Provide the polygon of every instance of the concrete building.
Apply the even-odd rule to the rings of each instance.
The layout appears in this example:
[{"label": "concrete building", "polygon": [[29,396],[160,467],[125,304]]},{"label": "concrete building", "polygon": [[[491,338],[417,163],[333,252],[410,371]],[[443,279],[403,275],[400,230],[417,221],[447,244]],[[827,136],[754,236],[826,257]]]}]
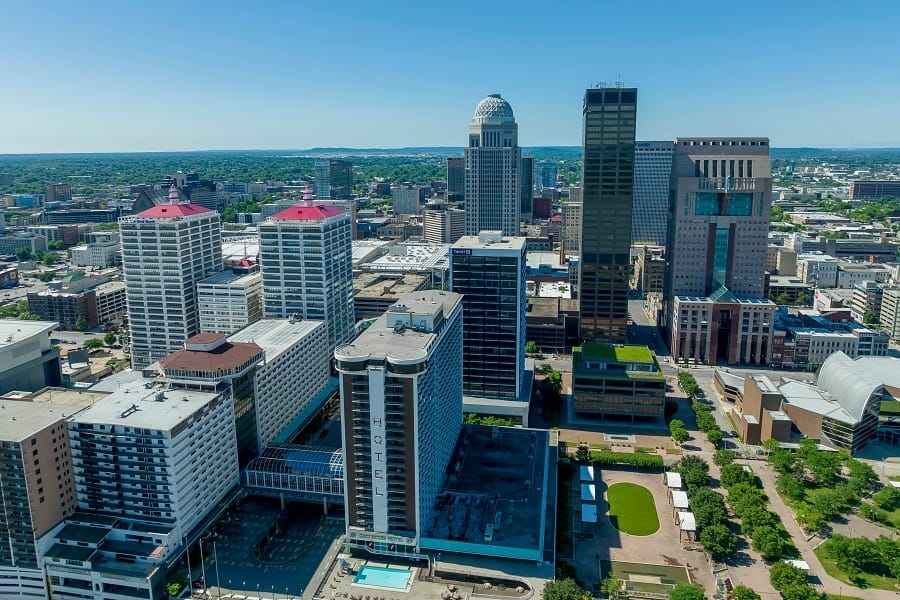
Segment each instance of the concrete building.
[{"label": "concrete building", "polygon": [[636,346],[591,344],[573,349],[573,408],[576,413],[609,421],[660,424],[664,423],[664,414],[666,379],[658,364],[655,354],[645,346]]},{"label": "concrete building", "polygon": [[767,138],[676,138],[670,184],[671,198],[666,249],[668,264],[664,290],[670,347],[676,359],[713,364],[720,360],[736,363],[770,364],[772,351],[774,303],[764,299],[772,183],[770,169],[769,143]]},{"label": "concrete building", "polygon": [[447,157],[447,191],[446,198],[447,202],[456,203],[464,202],[466,185],[465,162],[465,158]]},{"label": "concrete building", "polygon": [[666,263],[665,258],[665,248],[656,246],[639,246],[637,250],[637,257],[634,267],[634,278],[638,291],[642,294],[661,294],[663,290]]},{"label": "concrete building", "polygon": [[900,288],[885,288],[882,294],[882,300],[879,321],[892,341],[900,341]]},{"label": "concrete building", "polygon": [[474,236],[484,230],[498,230],[507,236],[519,235],[521,150],[517,140],[518,127],[510,104],[496,93],[484,98],[478,105],[469,128],[468,144],[465,153],[465,191],[466,235]]},{"label": "concrete building", "polygon": [[812,328],[794,328],[791,332],[795,346],[794,355],[794,366],[801,369],[812,370],[818,369],[830,355],[836,352],[843,352],[851,358],[856,358],[860,339],[852,333],[840,331],[819,330]]},{"label": "concrete building", "polygon": [[90,405],[96,394],[47,387],[43,392],[36,394],[11,393],[16,399],[0,398],[0,410],[4,416],[0,423],[0,456],[3,466],[0,470],[0,482],[3,492],[0,496],[0,508],[4,517],[0,522],[0,598],[47,598],[40,558],[44,548],[39,538],[55,529],[76,506],[72,459],[66,431],[66,419]]},{"label": "concrete building", "polygon": [[580,337],[587,342],[610,343],[625,343],[628,311],[629,274],[634,177],[636,98],[636,88],[594,88],[586,90],[583,107],[583,160],[582,189],[583,201],[579,267]]},{"label": "concrete building", "polygon": [[669,195],[669,184],[674,146],[672,141],[640,141],[635,143],[633,204],[631,244],[650,244],[660,246],[666,244],[667,218]]},{"label": "concrete building", "polygon": [[873,281],[864,281],[853,286],[853,295],[851,301],[851,313],[854,319],[859,323],[868,323],[870,318],[873,322],[878,322],[880,316],[882,303],[882,298],[884,287]]},{"label": "concrete building", "polygon": [[[476,236],[464,236],[453,245],[450,256],[450,289],[463,296],[463,389],[468,403],[478,404],[476,399],[504,400],[521,403],[525,421],[530,398],[522,395],[525,372],[526,259],[525,239],[520,237],[504,237],[500,231],[485,231]],[[491,413],[488,406],[474,411]]]},{"label": "concrete building", "polygon": [[465,234],[465,211],[442,203],[430,203],[425,206],[423,213],[423,221],[424,241],[435,244],[452,244]]},{"label": "concrete building", "polygon": [[427,274],[430,278],[430,285],[434,287],[445,288],[449,274],[449,244],[439,244],[408,241],[387,246],[387,252],[358,264],[358,270],[376,273],[403,275],[408,273]]},{"label": "concrete building", "polygon": [[578,333],[578,310],[577,301],[556,297],[529,297],[527,301],[526,324],[526,337],[527,341],[536,343],[542,353],[563,353],[570,344],[569,340],[577,339]]},{"label": "concrete building", "polygon": [[44,200],[45,204],[57,202],[67,202],[72,200],[71,186],[66,183],[61,183],[47,182],[45,185],[45,189]]},{"label": "concrete building", "polygon": [[172,538],[180,543],[239,482],[237,448],[234,423],[234,399],[229,388],[215,390],[173,389],[167,382],[124,378],[118,384],[118,389],[71,418],[68,427],[79,508],[105,515],[156,524],[172,530]]},{"label": "concrete building", "polygon": [[72,264],[77,267],[86,267],[101,268],[114,266],[120,261],[120,243],[116,241],[107,241],[78,246],[71,249],[71,256]]},{"label": "concrete building", "polygon": [[363,272],[354,276],[353,282],[354,288],[354,307],[355,317],[357,321],[368,318],[375,318],[386,312],[391,305],[395,304],[402,295],[424,289],[428,286],[430,278],[424,275],[412,274],[399,275],[367,272]]},{"label": "concrete building", "polygon": [[83,224],[84,223],[115,223],[121,214],[121,210],[114,208],[108,208],[106,209],[68,209],[64,210],[44,211],[43,216],[44,222],[48,225]]},{"label": "concrete building", "polygon": [[394,213],[398,215],[403,215],[420,214],[424,197],[424,189],[420,186],[399,186],[391,189],[391,193]]},{"label": "concrete building", "polygon": [[562,204],[561,209],[563,228],[563,241],[566,252],[570,252],[576,254],[580,253],[581,245],[581,231],[582,227],[581,220],[583,205],[581,202],[573,201],[571,200]]},{"label": "concrete building", "polygon": [[0,395],[15,390],[34,392],[48,386],[58,386],[61,382],[61,368],[58,350],[51,348],[50,334],[59,324],[52,322],[11,319],[1,319],[0,324]]},{"label": "concrete building", "polygon": [[100,323],[97,313],[96,293],[92,290],[75,292],[69,292],[62,290],[47,290],[28,292],[27,297],[29,312],[38,315],[42,320],[58,322],[61,330],[76,330],[79,317],[83,318],[86,329],[94,328]]},{"label": "concrete building", "polygon": [[16,232],[14,233],[0,235],[0,255],[14,255],[19,248],[26,248],[32,255],[47,250],[47,239],[42,235],[28,234],[24,232]]},{"label": "concrete building", "polygon": [[303,319],[322,320],[327,322],[329,344],[333,347],[351,338],[353,334],[354,325],[350,219],[346,212],[330,206],[305,203],[280,212],[260,225],[260,262],[263,290],[263,315],[267,318],[296,316]]},{"label": "concrete building", "polygon": [[334,355],[340,378],[342,432],[345,464],[345,518],[349,546],[396,556],[410,556],[419,552],[421,533],[435,504],[462,427],[462,320],[462,297],[452,292],[422,291],[406,295],[351,343],[337,348]]},{"label": "concrete building", "polygon": [[172,187],[169,194],[169,202],[119,220],[131,334],[131,359],[133,367],[142,368],[180,347],[185,340],[200,331],[196,286],[198,281],[222,269],[221,225],[218,213],[194,204],[181,204],[176,188]]},{"label": "concrete building", "polygon": [[219,272],[199,281],[197,287],[200,332],[231,334],[262,318],[262,277],[259,271],[259,266],[241,267]]},{"label": "concrete building", "polygon": [[865,263],[845,261],[839,261],[838,266],[836,287],[843,288],[851,288],[863,282],[867,282],[886,283],[890,278],[890,271],[883,265],[875,263]]},{"label": "concrete building", "polygon": [[[813,295],[813,288],[796,276],[767,275],[767,283],[766,296],[774,302],[781,304],[793,305],[800,304],[808,305]],[[797,301],[801,294],[806,296],[807,301],[804,304]]]}]

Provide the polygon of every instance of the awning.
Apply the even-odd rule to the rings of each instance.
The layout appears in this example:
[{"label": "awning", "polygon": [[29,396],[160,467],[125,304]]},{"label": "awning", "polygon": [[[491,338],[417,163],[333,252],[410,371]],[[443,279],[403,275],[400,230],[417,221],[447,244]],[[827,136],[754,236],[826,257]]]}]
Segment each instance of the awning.
[{"label": "awning", "polygon": [[693,532],[696,531],[696,523],[694,514],[690,512],[683,511],[678,513],[678,520],[680,529],[683,531]]},{"label": "awning", "polygon": [[679,509],[688,509],[689,505],[688,497],[686,492],[678,490],[672,491],[672,499],[674,508]]},{"label": "awning", "polygon": [[667,487],[677,489],[681,489],[682,485],[682,479],[680,473],[670,471],[665,473],[666,477],[666,483]]}]

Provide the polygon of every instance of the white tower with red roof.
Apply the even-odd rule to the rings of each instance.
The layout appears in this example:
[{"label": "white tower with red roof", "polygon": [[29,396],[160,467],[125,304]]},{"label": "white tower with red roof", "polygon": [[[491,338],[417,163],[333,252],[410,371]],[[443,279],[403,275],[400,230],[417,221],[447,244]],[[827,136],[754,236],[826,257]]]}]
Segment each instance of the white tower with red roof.
[{"label": "white tower with red roof", "polygon": [[131,337],[131,358],[134,369],[143,368],[180,348],[186,339],[199,332],[197,282],[222,269],[221,223],[218,213],[195,204],[181,202],[177,189],[172,185],[167,203],[155,206],[135,215],[124,217],[119,220]]},{"label": "white tower with red roof", "polygon": [[260,225],[260,262],[263,290],[263,314],[264,318],[285,317],[326,321],[330,348],[353,338],[355,322],[353,302],[351,217],[347,212],[333,206],[313,203],[308,192],[301,203],[277,213]]}]

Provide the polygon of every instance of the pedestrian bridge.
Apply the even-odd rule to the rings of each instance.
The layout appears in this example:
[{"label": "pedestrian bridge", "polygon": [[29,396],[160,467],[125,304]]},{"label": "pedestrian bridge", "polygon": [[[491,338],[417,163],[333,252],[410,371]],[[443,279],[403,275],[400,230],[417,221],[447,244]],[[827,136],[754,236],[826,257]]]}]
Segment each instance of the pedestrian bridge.
[{"label": "pedestrian bridge", "polygon": [[287,444],[274,444],[265,448],[259,457],[252,460],[242,472],[242,482],[247,493],[254,495],[280,498],[286,500],[321,503],[336,503],[343,504],[344,486],[344,457],[341,449]]}]

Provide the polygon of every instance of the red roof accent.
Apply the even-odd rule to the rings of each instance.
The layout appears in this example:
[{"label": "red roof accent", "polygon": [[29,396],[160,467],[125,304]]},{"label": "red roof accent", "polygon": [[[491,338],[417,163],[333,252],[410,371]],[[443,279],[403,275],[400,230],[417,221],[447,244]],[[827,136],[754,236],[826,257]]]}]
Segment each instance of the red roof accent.
[{"label": "red roof accent", "polygon": [[191,216],[205,213],[212,212],[210,209],[191,203],[186,203],[182,204],[164,204],[158,205],[138,213],[135,217],[146,218],[169,218]]},{"label": "red roof accent", "polygon": [[333,206],[325,205],[296,205],[279,212],[275,214],[273,218],[277,220],[298,221],[315,221],[345,214],[344,211]]}]

